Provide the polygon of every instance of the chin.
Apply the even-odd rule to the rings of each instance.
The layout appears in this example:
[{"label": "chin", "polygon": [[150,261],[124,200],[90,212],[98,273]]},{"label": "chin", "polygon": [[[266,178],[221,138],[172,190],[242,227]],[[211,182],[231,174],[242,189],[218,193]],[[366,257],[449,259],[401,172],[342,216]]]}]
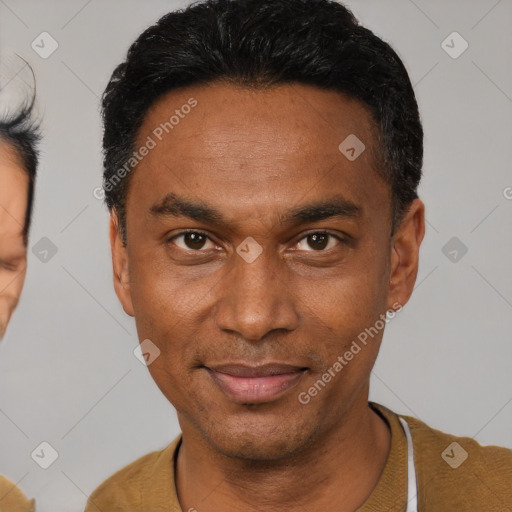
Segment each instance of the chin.
[{"label": "chin", "polygon": [[201,429],[204,437],[213,448],[227,457],[255,461],[274,461],[286,459],[304,450],[311,442],[315,432],[309,432],[304,424],[296,424],[290,420],[284,423],[281,416],[273,421],[244,421],[239,418],[233,418],[229,420],[225,417],[215,424],[211,424],[205,429]]}]

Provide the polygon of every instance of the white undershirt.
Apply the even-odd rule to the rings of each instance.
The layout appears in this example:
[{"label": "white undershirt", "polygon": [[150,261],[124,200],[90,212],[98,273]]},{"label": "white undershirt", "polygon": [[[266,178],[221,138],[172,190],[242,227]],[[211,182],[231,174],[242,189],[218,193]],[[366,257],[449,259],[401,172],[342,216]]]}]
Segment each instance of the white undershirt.
[{"label": "white undershirt", "polygon": [[412,439],[412,435],[408,423],[401,417],[397,417],[399,419],[405,434],[407,443],[407,469],[408,479],[407,502],[406,512],[418,512],[417,495],[417,484],[415,467],[414,462],[414,449]]}]

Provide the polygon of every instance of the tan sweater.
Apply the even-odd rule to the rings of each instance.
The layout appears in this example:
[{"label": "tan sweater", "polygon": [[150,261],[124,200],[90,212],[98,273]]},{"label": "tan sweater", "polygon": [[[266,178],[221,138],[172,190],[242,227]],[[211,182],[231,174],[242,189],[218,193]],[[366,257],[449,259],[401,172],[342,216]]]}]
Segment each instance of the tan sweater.
[{"label": "tan sweater", "polygon": [[[482,447],[472,438],[452,436],[431,428],[417,419],[407,416],[401,416],[407,420],[412,434],[418,489],[418,512],[512,512],[512,450],[493,446]],[[139,459],[117,472],[96,489],[88,501],[86,512],[183,512],[177,498],[174,471],[175,456],[181,440],[181,435],[163,450],[151,453]],[[406,510],[407,494],[407,448],[406,439],[397,415],[384,406],[370,402],[371,406],[388,422],[391,430],[391,447],[388,459],[377,486],[358,512],[402,512]]]},{"label": "tan sweater", "polygon": [[2,476],[0,476],[0,512],[34,512],[35,507],[35,503],[34,499],[28,500],[17,486]]}]

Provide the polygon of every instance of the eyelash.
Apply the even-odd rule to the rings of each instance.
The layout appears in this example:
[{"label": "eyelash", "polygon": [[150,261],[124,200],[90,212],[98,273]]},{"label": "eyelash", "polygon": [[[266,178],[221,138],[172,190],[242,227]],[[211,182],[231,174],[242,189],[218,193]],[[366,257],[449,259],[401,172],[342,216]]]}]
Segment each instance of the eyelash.
[{"label": "eyelash", "polygon": [[[327,235],[334,238],[342,244],[347,245],[349,244],[347,240],[329,231],[323,231],[312,231],[307,233],[297,240],[296,245],[303,240],[309,236],[316,234]],[[201,235],[205,237],[209,240],[215,243],[206,232],[199,230],[189,229],[191,230],[186,230],[174,235],[167,240],[168,243],[174,240],[179,237],[190,233],[197,234]],[[187,249],[191,252],[199,253],[207,251],[199,249],[200,250]],[[305,251],[308,252],[315,252],[319,253],[323,252],[327,252],[332,249],[327,250],[311,251]]]}]

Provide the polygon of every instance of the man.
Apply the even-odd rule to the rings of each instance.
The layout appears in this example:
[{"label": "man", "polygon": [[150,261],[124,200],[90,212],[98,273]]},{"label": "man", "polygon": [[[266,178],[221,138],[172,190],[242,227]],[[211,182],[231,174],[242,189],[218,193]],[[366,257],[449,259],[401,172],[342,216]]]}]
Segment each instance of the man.
[{"label": "man", "polygon": [[[33,205],[33,194],[38,158],[37,144],[39,139],[38,129],[33,119],[32,112],[35,98],[16,109],[7,99],[7,91],[0,87],[0,341],[4,336],[10,319],[18,303],[22,290],[26,273],[28,235]],[[0,512],[30,512],[34,510],[35,500],[28,500],[15,485],[0,474]]]},{"label": "man", "polygon": [[384,406],[368,402],[369,379],[386,323],[408,302],[417,274],[419,249],[425,231],[424,206],[416,194],[422,168],[423,134],[414,93],[402,62],[389,46],[359,24],[345,7],[330,0],[210,0],[167,15],[140,35],[114,73],[103,97],[106,202],[111,211],[111,239],[115,289],[126,313],[135,317],[141,348],[153,379],[177,411],[182,434],[165,449],[140,458],[108,479],[90,497],[86,511],[350,511],[430,511],[509,510],[512,506],[512,451],[437,432],[415,418],[399,417]]},{"label": "man", "polygon": [[33,205],[33,195],[37,164],[37,148],[38,134],[32,118],[33,99],[29,104],[21,106],[14,114],[9,112],[9,106],[0,102],[0,297],[0,340],[4,335],[11,316],[18,302],[23,286],[26,273],[27,243]]}]

